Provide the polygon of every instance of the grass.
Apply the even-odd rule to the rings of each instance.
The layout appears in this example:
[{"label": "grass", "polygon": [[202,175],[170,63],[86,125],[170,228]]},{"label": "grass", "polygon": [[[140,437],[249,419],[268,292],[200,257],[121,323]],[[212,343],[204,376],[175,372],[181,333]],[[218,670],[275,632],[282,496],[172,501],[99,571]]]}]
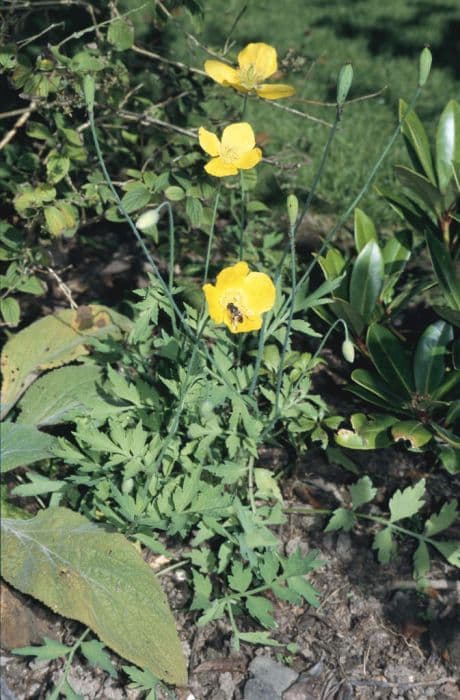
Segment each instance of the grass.
[{"label": "grass", "polygon": [[[444,0],[411,2],[398,0],[353,0],[334,2],[287,0],[283,3],[250,2],[232,34],[233,46],[228,56],[234,59],[240,48],[251,41],[263,41],[276,46],[280,59],[286,57],[289,67],[283,80],[296,85],[296,97],[283,102],[331,122],[335,109],[308,105],[303,100],[334,101],[336,77],[341,66],[349,60],[354,66],[354,79],[350,99],[386,88],[377,98],[351,105],[347,108],[319,189],[319,195],[327,211],[340,213],[360,187],[397,123],[398,98],[409,99],[416,86],[419,52],[428,43],[433,51],[433,71],[416,110],[426,124],[430,137],[434,136],[437,120],[446,102],[459,92],[459,69],[455,62],[455,42],[460,26],[460,13],[457,0]],[[307,165],[291,171],[266,166],[259,188],[261,196],[275,201],[284,189],[296,189],[298,194],[308,192],[327,137],[327,128],[257,101],[250,100],[245,118],[253,124],[256,132],[269,135],[263,153],[279,157],[281,151],[292,165],[308,161]],[[221,52],[233,22],[244,5],[240,0],[227,0],[225,6],[218,0],[208,0],[205,5],[203,22],[191,21],[183,11],[171,26],[166,44],[173,57],[200,68],[207,54],[185,38],[184,30],[190,31],[206,46]],[[235,119],[239,118],[240,98],[209,83],[206,102],[203,106],[209,120],[217,122],[227,118],[229,105],[233,105]],[[393,214],[373,190],[361,205],[382,226],[394,222]],[[375,184],[384,187],[393,182],[392,164],[406,161],[404,145],[400,139],[379,175]],[[201,115],[195,125],[204,123]]]}]

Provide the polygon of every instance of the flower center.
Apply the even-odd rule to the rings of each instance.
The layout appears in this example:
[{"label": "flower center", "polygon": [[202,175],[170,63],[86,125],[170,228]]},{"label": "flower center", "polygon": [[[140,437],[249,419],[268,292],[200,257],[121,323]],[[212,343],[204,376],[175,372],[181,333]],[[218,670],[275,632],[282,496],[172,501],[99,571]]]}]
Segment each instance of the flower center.
[{"label": "flower center", "polygon": [[261,82],[262,78],[256,71],[255,66],[250,66],[246,68],[238,70],[238,81],[241,86],[249,91],[256,89]]},{"label": "flower center", "polygon": [[234,148],[230,146],[221,146],[221,157],[224,162],[228,164],[232,164],[239,160],[240,156]]}]

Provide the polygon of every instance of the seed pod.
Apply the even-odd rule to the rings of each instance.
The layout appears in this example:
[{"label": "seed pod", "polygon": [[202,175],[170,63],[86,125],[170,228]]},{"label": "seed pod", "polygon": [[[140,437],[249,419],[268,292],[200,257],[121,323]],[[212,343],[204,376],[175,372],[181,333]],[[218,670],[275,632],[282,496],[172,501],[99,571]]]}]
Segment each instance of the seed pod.
[{"label": "seed pod", "polygon": [[430,73],[432,61],[432,55],[430,49],[426,46],[422,51],[420,55],[419,68],[419,85],[420,87],[424,86],[428,79]]}]

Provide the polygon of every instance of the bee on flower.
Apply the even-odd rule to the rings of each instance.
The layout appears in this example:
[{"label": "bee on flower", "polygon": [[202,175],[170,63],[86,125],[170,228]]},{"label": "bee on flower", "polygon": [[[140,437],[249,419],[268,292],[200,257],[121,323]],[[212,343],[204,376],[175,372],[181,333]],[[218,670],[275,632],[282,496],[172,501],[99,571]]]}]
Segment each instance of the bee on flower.
[{"label": "bee on flower", "polygon": [[224,269],[217,276],[215,285],[205,284],[203,288],[208,307],[209,315],[216,324],[224,323],[232,333],[239,333],[260,330],[262,323],[262,314],[274,307],[275,299],[275,286],[267,274],[260,272],[250,271],[247,262],[241,261]]},{"label": "bee on flower", "polygon": [[272,84],[263,82],[268,78],[276,73],[278,69],[277,53],[275,48],[267,44],[261,42],[248,44],[238,55],[238,68],[234,68],[223,62],[215,60],[207,60],[204,65],[205,72],[216,82],[225,87],[231,87],[242,94],[255,94],[263,99],[272,100],[289,97],[295,93],[295,89],[291,86],[284,84]]}]

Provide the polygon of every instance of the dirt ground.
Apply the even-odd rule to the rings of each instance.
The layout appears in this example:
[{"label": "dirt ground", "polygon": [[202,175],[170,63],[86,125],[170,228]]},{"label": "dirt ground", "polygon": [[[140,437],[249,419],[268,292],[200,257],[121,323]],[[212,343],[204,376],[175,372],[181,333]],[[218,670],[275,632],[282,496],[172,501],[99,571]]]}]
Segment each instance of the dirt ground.
[{"label": "dirt ground", "polygon": [[[271,657],[300,675],[282,697],[286,700],[316,699],[331,700],[386,698],[460,700],[458,682],[460,671],[460,627],[457,619],[459,583],[452,579],[453,571],[439,558],[434,558],[429,594],[423,595],[415,590],[411,576],[409,552],[402,543],[402,556],[389,566],[378,565],[371,549],[369,531],[323,534],[324,518],[294,514],[280,530],[285,552],[289,553],[299,547],[304,554],[313,548],[320,550],[323,566],[312,575],[311,581],[319,592],[321,603],[317,610],[307,605],[297,607],[275,600],[275,615],[278,625],[272,636],[282,645],[297,642],[299,652],[293,656],[283,647],[258,647],[243,645],[238,653],[230,648],[231,629],[226,622],[218,621],[200,629],[193,625],[193,615],[187,611],[192,596],[185,570],[178,569],[161,579],[176,617],[178,629],[189,664],[189,686],[176,692],[178,700],[229,700],[255,697],[245,691],[251,661],[256,657]],[[2,599],[2,643],[1,670],[3,679],[17,700],[44,700],[62,674],[62,660],[46,663],[29,660],[11,655],[8,649],[38,642],[43,635],[68,643],[82,633],[79,625],[54,615],[45,608],[4,587]],[[330,507],[344,499],[344,483],[354,478],[338,467],[327,465],[314,451],[309,458],[300,462],[291,476],[284,483],[283,494],[287,506]],[[72,688],[86,699],[137,698],[139,693],[126,687],[126,675],[114,680],[76,658],[69,677]],[[380,480],[383,497],[386,482],[394,484],[409,470],[428,473],[424,455],[409,456],[398,448],[360,457],[369,473],[386,474]],[[239,620],[240,627],[249,630],[257,629],[250,620]],[[282,464],[285,457],[282,453],[265,456]],[[148,561],[156,568],[155,555]]]}]

